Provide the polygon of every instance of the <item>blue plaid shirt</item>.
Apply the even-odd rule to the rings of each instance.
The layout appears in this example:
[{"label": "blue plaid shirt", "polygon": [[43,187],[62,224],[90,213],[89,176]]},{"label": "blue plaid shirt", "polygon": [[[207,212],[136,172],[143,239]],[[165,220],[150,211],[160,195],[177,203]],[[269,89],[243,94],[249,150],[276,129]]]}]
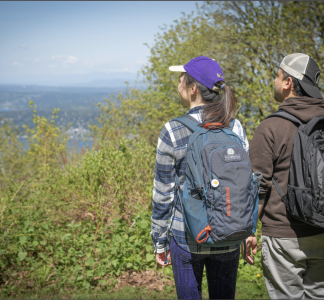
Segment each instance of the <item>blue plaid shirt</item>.
[{"label": "blue plaid shirt", "polygon": [[[172,227],[170,233],[181,248],[189,252],[199,254],[211,254],[224,253],[236,250],[240,246],[239,244],[226,247],[211,247],[199,245],[188,236],[185,230],[184,222],[182,212],[176,209],[172,209],[172,204],[176,196],[174,192],[175,180],[175,174],[177,173],[180,183],[180,195],[182,195],[185,181],[186,155],[187,143],[192,132],[178,121],[170,121],[165,124],[160,133],[158,141],[153,192],[151,235],[155,249],[155,253],[161,253],[169,249],[167,234],[167,230],[171,220],[173,219]],[[249,145],[244,129],[239,121],[235,119],[233,130],[240,138],[244,148],[248,153]],[[201,106],[193,108],[185,112],[200,122],[202,122],[200,111]]]}]

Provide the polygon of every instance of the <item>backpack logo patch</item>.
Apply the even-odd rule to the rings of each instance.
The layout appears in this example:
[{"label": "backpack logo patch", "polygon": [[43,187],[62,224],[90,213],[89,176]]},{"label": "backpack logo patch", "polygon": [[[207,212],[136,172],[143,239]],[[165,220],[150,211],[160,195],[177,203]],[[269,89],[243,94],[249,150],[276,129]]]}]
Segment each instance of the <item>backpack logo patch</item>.
[{"label": "backpack logo patch", "polygon": [[236,153],[235,155],[235,152],[233,148],[228,148],[226,153],[228,154],[223,156],[225,157],[224,158],[225,162],[232,162],[239,161],[241,160],[241,156],[240,153]]},{"label": "backpack logo patch", "polygon": [[227,154],[230,155],[236,154],[235,153],[234,149],[230,148],[227,150]]}]

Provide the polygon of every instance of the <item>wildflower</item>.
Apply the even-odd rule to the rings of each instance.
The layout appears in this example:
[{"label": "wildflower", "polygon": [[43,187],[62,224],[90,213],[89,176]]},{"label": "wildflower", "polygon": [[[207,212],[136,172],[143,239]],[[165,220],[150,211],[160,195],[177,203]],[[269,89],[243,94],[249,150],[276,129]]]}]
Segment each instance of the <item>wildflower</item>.
[{"label": "wildflower", "polygon": [[262,275],[258,274],[255,276],[259,277]]}]

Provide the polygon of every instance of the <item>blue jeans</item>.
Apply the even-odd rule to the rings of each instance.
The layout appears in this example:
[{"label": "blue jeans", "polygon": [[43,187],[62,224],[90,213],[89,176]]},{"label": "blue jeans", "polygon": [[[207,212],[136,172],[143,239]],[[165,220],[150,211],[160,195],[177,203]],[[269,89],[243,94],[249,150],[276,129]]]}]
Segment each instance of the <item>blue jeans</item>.
[{"label": "blue jeans", "polygon": [[204,266],[206,266],[206,270],[209,294],[209,299],[234,299],[235,295],[236,281],[240,250],[241,249],[234,250],[234,251],[222,254],[195,254],[187,252],[178,246],[172,236],[170,236],[170,251],[173,270],[178,299],[202,299],[201,288]]}]

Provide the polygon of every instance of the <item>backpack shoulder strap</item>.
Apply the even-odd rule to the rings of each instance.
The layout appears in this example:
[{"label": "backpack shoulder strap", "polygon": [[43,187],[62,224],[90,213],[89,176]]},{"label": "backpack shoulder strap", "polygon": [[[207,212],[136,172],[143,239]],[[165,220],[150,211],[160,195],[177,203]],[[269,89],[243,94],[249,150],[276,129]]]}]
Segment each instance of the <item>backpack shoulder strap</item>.
[{"label": "backpack shoulder strap", "polygon": [[178,118],[174,119],[173,120],[173,121],[177,121],[181,123],[193,132],[205,132],[206,130],[199,126],[197,125],[200,124],[197,120],[188,114],[186,114]]},{"label": "backpack shoulder strap", "polygon": [[232,117],[230,124],[229,123],[229,127],[233,132],[234,122],[235,124],[235,119],[233,118]]},{"label": "backpack shoulder strap", "polygon": [[271,117],[280,117],[288,120],[299,126],[303,124],[298,118],[291,114],[283,110],[278,110],[277,112],[273,113],[266,117],[266,119],[270,118]]},{"label": "backpack shoulder strap", "polygon": [[[266,117],[266,119],[272,117],[280,117],[288,120],[292,122],[296,125],[299,126],[303,124],[298,118],[287,112],[283,110],[278,110],[278,111]],[[278,181],[273,175],[272,177],[272,181],[285,206],[287,206],[288,201],[287,197],[287,193],[286,196],[283,191],[279,185]]]},{"label": "backpack shoulder strap", "polygon": [[311,135],[310,134],[316,125],[321,122],[321,128],[323,128],[324,118],[324,116],[316,116],[318,117],[313,117],[307,124],[304,129],[304,131],[307,135]]}]

